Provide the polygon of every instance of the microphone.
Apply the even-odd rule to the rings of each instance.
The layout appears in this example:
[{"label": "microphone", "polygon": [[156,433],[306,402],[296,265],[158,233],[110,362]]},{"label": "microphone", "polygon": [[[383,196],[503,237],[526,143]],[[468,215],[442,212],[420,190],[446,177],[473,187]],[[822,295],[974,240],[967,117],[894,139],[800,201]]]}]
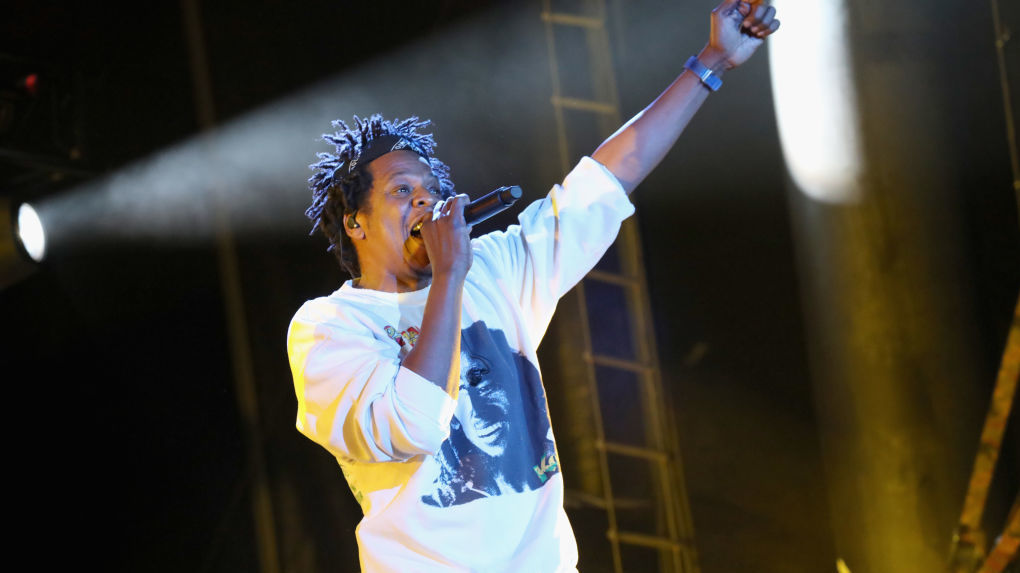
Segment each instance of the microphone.
[{"label": "microphone", "polygon": [[[464,209],[465,222],[470,225],[480,223],[509,208],[523,195],[520,186],[501,187],[469,203]],[[422,222],[418,222],[411,230],[412,235],[419,235]]]},{"label": "microphone", "polygon": [[472,225],[482,222],[512,206],[522,195],[521,187],[516,186],[501,187],[469,203],[464,209],[464,216],[467,224]]}]

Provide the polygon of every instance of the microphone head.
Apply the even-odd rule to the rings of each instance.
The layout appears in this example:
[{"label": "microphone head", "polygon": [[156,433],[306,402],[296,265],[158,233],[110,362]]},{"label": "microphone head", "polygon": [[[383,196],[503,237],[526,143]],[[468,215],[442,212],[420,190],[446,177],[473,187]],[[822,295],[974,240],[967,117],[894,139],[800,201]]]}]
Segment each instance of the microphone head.
[{"label": "microphone head", "polygon": [[483,222],[492,216],[510,207],[522,196],[522,190],[518,185],[509,187],[501,187],[473,201],[465,207],[465,219],[468,224],[475,224]]},{"label": "microphone head", "polygon": [[520,186],[514,185],[515,186],[505,187],[501,190],[500,197],[504,204],[510,205],[522,197],[522,190]]}]

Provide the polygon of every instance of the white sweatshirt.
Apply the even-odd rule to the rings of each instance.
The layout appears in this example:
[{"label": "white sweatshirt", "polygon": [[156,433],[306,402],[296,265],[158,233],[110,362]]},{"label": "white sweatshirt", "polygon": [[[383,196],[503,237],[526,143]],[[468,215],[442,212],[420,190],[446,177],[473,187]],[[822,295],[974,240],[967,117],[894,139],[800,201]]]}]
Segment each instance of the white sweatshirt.
[{"label": "white sweatshirt", "polygon": [[473,262],[465,282],[462,315],[461,388],[457,402],[437,386],[401,365],[417,338],[429,289],[398,294],[354,288],[349,281],[331,295],[306,302],[295,315],[288,332],[288,348],[298,402],[297,429],[334,454],[365,515],[356,529],[363,571],[404,573],[432,571],[541,572],[576,571],[577,547],[563,507],[563,484],[535,353],[559,299],[595,265],[617,235],[621,223],[634,209],[615,176],[594,160],[585,156],[563,182],[519,214],[519,224],[472,240]]}]

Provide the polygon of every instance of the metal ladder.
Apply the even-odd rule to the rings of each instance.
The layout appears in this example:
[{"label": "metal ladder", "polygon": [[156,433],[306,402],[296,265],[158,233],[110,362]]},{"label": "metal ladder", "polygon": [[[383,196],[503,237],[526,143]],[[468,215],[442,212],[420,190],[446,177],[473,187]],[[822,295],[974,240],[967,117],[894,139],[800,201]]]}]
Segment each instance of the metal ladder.
[{"label": "metal ladder", "polygon": [[[613,571],[699,572],[693,540],[693,529],[671,411],[662,387],[637,222],[633,216],[624,223],[615,245],[575,289],[586,380],[566,382],[587,385],[580,393],[591,397],[591,423],[595,431],[593,449],[598,460],[600,496],[568,491],[568,496],[605,511]],[[542,19],[546,28],[560,158],[564,174],[581,153],[572,153],[571,146],[587,151],[620,126],[621,120],[607,30],[605,0],[543,0]]]}]

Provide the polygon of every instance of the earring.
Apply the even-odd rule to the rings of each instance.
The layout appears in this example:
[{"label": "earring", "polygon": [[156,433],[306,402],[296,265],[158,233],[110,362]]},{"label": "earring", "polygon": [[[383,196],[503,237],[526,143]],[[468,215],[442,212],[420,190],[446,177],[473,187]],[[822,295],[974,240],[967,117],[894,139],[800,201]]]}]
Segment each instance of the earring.
[{"label": "earring", "polygon": [[346,225],[348,229],[356,229],[360,227],[355,218],[357,211],[349,215],[346,220]]}]

